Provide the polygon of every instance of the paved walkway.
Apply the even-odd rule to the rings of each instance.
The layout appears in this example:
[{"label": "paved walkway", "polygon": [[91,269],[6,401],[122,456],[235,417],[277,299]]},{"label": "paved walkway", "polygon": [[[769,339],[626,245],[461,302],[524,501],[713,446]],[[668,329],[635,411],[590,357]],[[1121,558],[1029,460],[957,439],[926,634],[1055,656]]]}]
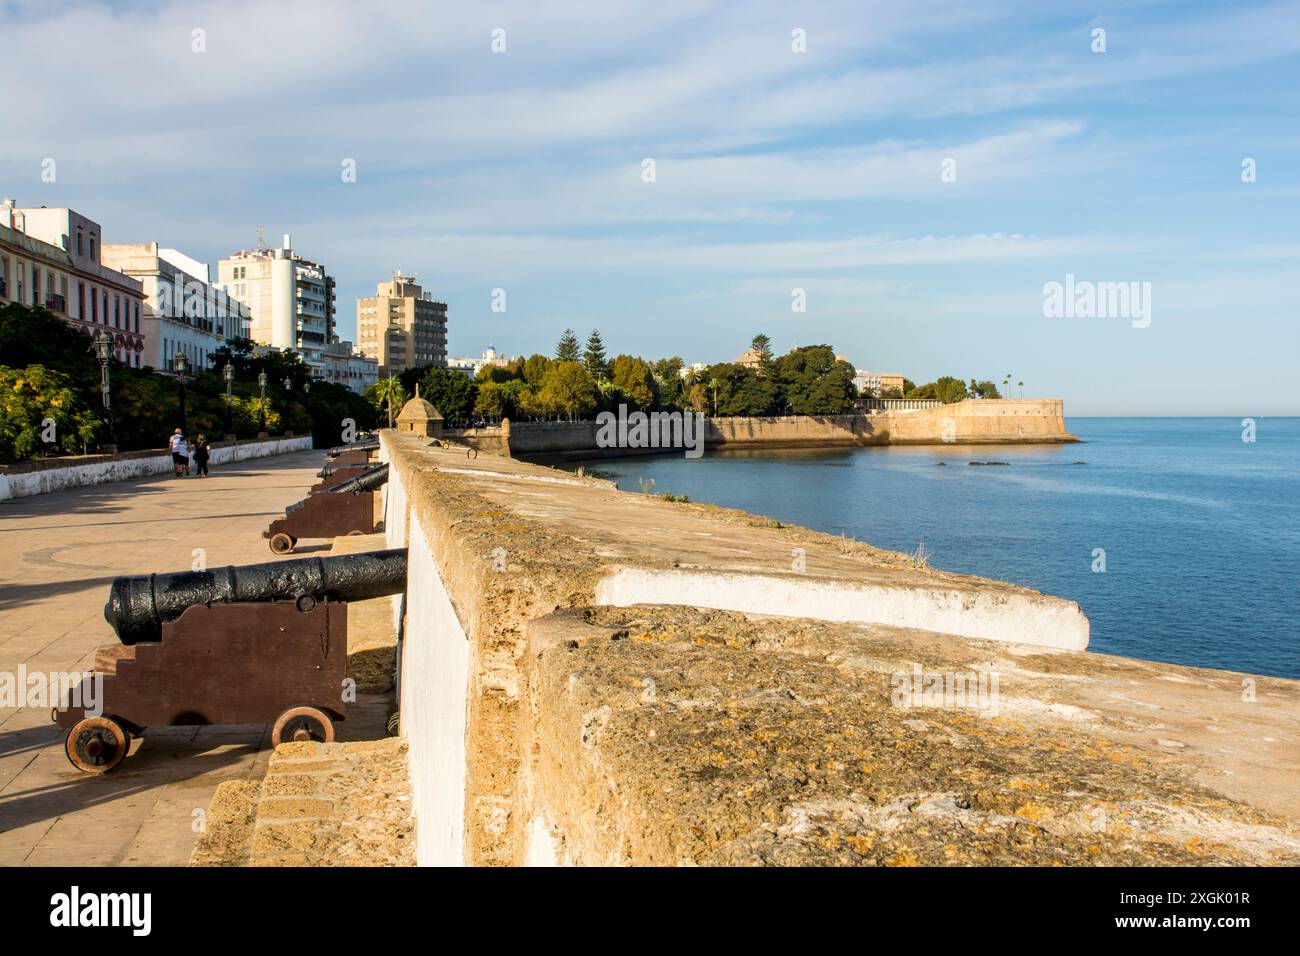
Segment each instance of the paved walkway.
[{"label": "paved walkway", "polygon": [[[275,560],[261,534],[270,519],[304,496],[325,456],[316,451],[236,463],[204,479],[153,478],[95,486],[0,503],[0,675],[15,675],[22,664],[30,672],[91,671],[95,648],[117,640],[101,614],[110,582],[119,575],[189,570],[201,548],[208,567]],[[0,708],[0,865],[183,865],[187,860],[213,792],[221,781],[263,776],[269,754],[269,728],[260,725],[164,729],[147,732],[115,772],[92,778],[72,768],[63,752],[63,735],[43,708]],[[383,719],[381,702],[362,699],[349,720],[338,725],[339,740],[375,735],[372,724]],[[327,551],[326,542],[298,548],[299,554]]]}]

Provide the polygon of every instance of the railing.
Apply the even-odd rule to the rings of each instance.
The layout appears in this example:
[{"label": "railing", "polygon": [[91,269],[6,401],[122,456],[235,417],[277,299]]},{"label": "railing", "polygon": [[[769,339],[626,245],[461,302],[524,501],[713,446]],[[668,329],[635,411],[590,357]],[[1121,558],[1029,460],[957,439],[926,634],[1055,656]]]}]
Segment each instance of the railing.
[{"label": "railing", "polygon": [[937,400],[911,399],[890,399],[864,398],[859,400],[865,410],[896,411],[916,410],[940,407],[943,403]]},{"label": "railing", "polygon": [[45,301],[45,308],[50,311],[66,313],[66,301],[63,295],[56,294],[48,296]]}]

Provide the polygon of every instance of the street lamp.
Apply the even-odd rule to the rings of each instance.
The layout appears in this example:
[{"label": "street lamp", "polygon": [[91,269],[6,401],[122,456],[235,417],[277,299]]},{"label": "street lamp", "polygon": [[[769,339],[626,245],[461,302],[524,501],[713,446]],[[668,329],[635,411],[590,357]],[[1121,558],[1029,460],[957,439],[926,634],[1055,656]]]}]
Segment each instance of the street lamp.
[{"label": "street lamp", "polygon": [[104,446],[105,453],[114,454],[117,450],[117,445],[114,419],[112,414],[109,363],[112,356],[112,343],[111,336],[101,329],[97,334],[95,340],[96,352],[101,369],[101,391],[102,403],[109,426],[110,436],[110,444]]},{"label": "street lamp", "polygon": [[267,437],[267,429],[265,409],[265,395],[268,382],[268,377],[264,369],[259,374],[257,379],[260,394],[259,407],[261,423],[261,431],[259,437],[263,438]]},{"label": "street lamp", "polygon": [[232,389],[234,377],[234,370],[231,363],[227,362],[224,367],[222,372],[225,383],[225,389],[227,409],[227,440],[233,440],[235,437],[233,425],[233,406]]},{"label": "street lamp", "polygon": [[186,408],[186,382],[189,364],[186,354],[182,352],[177,352],[173,359],[173,370],[179,380],[180,388],[180,425],[183,435],[188,435]]},{"label": "street lamp", "polygon": [[292,390],[292,379],[288,376],[286,376],[283,383],[286,391]]}]

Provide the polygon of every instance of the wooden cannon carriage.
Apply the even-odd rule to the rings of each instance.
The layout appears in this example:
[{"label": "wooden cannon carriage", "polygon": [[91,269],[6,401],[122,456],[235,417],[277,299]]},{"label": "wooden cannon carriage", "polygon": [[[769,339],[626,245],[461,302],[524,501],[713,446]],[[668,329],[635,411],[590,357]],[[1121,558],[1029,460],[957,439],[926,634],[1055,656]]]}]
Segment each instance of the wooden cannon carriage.
[{"label": "wooden cannon carriage", "polygon": [[335,722],[346,718],[347,602],[400,592],[405,587],[406,551],[400,549],[324,558],[311,558],[211,571],[116,579],[104,612],[121,641],[97,651],[95,672],[74,689],[56,710],[56,722],[68,731],[64,751],[72,764],[86,773],[105,773],[125,759],[133,738],[154,726],[271,723],[273,745],[292,740],[333,741]]},{"label": "wooden cannon carriage", "polygon": [[273,520],[263,534],[274,554],[291,553],[300,538],[328,539],[346,534],[368,534],[374,531],[375,490],[387,480],[388,464],[381,464],[367,469],[360,474],[310,493],[307,498],[288,508],[283,518]]}]

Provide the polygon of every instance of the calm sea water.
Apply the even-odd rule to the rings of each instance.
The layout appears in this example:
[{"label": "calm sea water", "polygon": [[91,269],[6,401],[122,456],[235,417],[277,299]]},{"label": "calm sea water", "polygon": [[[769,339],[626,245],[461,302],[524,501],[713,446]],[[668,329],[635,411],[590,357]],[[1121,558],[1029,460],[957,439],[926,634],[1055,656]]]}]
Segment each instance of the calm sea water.
[{"label": "calm sea water", "polygon": [[[962,446],[709,452],[700,460],[663,456],[587,462],[587,468],[616,479],[623,490],[641,491],[641,479],[654,480],[653,490],[746,510],[830,533],[843,533],[883,548],[912,551],[922,542],[933,566],[1012,582],[1078,601],[1092,623],[1090,650],[1148,659],[1300,678],[1300,418],[1258,418],[1255,443],[1243,443],[1241,419],[1110,419],[1070,419],[1067,427],[1087,443],[1067,446]],[[1104,549],[1105,572],[1094,572],[1095,549]],[[970,460],[1001,460],[1008,466],[971,467]]]}]

